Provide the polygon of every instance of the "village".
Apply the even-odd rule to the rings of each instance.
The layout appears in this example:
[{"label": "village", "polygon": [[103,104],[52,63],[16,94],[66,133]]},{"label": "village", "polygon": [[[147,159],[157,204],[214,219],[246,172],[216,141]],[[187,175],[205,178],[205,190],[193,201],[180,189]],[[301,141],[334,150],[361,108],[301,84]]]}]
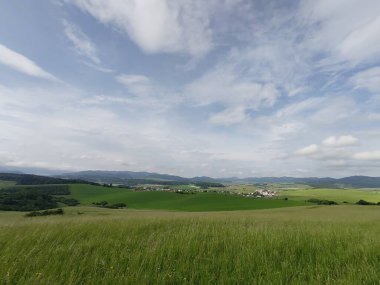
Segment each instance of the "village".
[{"label": "village", "polygon": [[152,184],[148,184],[144,185],[139,185],[129,187],[135,191],[139,191],[146,192],[155,191],[174,192],[180,194],[195,194],[201,192],[207,193],[208,192],[224,194],[237,195],[248,198],[273,198],[278,196],[278,192],[268,189],[258,189],[252,192],[247,193],[241,192],[231,191],[223,189],[210,187],[205,188],[194,185],[169,186],[166,185]]},{"label": "village", "polygon": [[259,189],[254,192],[242,194],[244,197],[255,198],[269,198],[274,197],[278,195],[277,192],[267,189]]}]

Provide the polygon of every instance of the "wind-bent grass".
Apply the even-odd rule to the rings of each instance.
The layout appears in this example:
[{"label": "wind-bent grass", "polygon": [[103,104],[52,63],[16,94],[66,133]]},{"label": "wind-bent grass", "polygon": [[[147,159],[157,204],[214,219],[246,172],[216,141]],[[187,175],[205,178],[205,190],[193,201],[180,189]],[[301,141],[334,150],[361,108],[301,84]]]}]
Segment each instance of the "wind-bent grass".
[{"label": "wind-bent grass", "polygon": [[[252,211],[192,213],[156,211],[114,210],[91,208],[66,208],[67,215],[60,217],[25,218],[19,213],[0,213],[0,283],[5,284],[380,284],[380,209],[376,206],[313,206]],[[78,211],[85,213],[78,215]]]}]

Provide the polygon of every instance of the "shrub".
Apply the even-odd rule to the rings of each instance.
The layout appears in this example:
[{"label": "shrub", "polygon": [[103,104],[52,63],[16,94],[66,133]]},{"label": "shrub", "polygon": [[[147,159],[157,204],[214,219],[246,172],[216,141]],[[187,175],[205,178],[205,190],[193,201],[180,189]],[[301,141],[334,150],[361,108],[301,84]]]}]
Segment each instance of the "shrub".
[{"label": "shrub", "polygon": [[338,205],[338,203],[334,201],[328,200],[324,200],[313,198],[306,201],[307,202],[314,203],[320,205]]},{"label": "shrub", "polygon": [[358,205],[375,205],[375,203],[370,202],[363,200],[359,200],[359,201],[355,203]]},{"label": "shrub", "polygon": [[100,207],[104,208],[117,209],[124,208],[128,206],[124,203],[115,203],[111,205],[109,205],[107,201],[102,201],[98,202],[93,202],[94,205]]},{"label": "shrub", "polygon": [[106,201],[101,201],[99,202],[93,202],[92,204],[96,205],[97,206],[103,207],[107,205],[109,203]]},{"label": "shrub", "polygon": [[105,206],[103,207],[107,208],[114,209],[126,208],[128,206],[124,203],[116,203],[111,205]]},{"label": "shrub", "polygon": [[52,210],[38,211],[34,211],[26,214],[25,216],[28,217],[44,216],[53,215],[63,215],[64,213],[63,209],[59,208],[58,209]]},{"label": "shrub", "polygon": [[81,203],[77,200],[73,198],[57,197],[56,196],[54,200],[61,203],[65,204],[69,206],[76,206],[80,204]]}]

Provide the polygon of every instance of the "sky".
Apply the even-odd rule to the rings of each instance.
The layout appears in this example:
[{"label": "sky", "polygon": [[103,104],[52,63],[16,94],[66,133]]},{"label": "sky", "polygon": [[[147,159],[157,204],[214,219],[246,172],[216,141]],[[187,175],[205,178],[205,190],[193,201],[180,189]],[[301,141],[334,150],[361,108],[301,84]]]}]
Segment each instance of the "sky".
[{"label": "sky", "polygon": [[1,0],[0,6],[0,170],[16,169],[38,173],[89,170],[124,170],[157,172],[184,176],[241,177],[282,176],[311,177],[340,177],[352,175],[380,176],[380,1],[376,0],[249,0],[49,0],[45,1]]}]

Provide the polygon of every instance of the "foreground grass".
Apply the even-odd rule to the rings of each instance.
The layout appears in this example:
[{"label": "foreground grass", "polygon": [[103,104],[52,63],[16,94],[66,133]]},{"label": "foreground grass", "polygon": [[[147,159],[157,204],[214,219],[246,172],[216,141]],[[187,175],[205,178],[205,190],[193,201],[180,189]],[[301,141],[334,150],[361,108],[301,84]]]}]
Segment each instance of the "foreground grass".
[{"label": "foreground grass", "polygon": [[128,208],[139,209],[157,209],[183,211],[218,211],[239,210],[262,209],[299,206],[307,204],[303,201],[299,200],[269,199],[255,199],[225,194],[213,193],[179,194],[172,192],[155,191],[147,192],[141,192],[120,188],[114,188],[80,184],[70,185],[71,197],[79,200],[82,205],[90,205],[94,202],[103,201],[107,201],[111,204],[120,202],[128,204]]},{"label": "foreground grass", "polygon": [[[111,210],[87,207],[66,209],[67,215],[59,217],[24,218],[20,213],[0,212],[0,283],[5,284],[380,284],[380,212],[377,206],[314,206],[255,211],[194,213],[155,211]],[[78,211],[85,214],[78,215]]]}]

